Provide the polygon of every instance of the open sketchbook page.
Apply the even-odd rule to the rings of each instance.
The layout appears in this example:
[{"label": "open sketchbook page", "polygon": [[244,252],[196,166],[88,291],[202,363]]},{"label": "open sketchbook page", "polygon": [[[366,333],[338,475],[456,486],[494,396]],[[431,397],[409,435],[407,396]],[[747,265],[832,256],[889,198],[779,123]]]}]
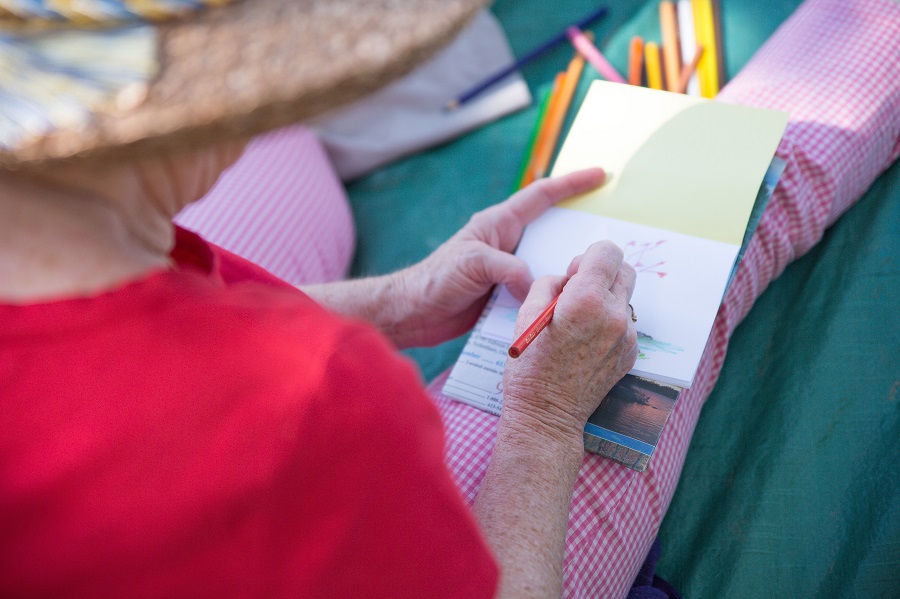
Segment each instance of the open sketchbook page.
[{"label": "open sketchbook page", "polygon": [[[600,238],[611,240],[624,249],[625,260],[636,269],[637,279],[632,304],[641,317],[637,323],[640,351],[638,362],[631,374],[653,378],[665,383],[688,387],[693,377],[693,369],[705,344],[715,313],[762,212],[771,196],[785,166],[782,160],[773,158],[756,196],[749,224],[740,248],[717,242],[560,208],[551,209],[550,214],[527,230],[516,253],[528,262],[535,276],[565,273],[570,257]],[[514,325],[520,303],[502,286],[480,330],[481,335],[509,344],[514,340]],[[542,243],[553,230],[564,230],[568,233],[553,244]],[[688,340],[676,345],[666,339]],[[670,301],[656,302],[657,297],[670,297]],[[689,305],[683,305],[685,298],[692,298]]]},{"label": "open sketchbook page", "polygon": [[[638,87],[598,81],[592,84],[556,162],[554,176],[593,166],[602,166],[608,174],[603,187],[560,204],[527,227],[516,253],[529,264],[535,276],[564,274],[570,261],[597,240],[608,239],[619,245],[639,275],[632,303],[638,318],[640,357],[632,374],[679,386],[690,386],[744,237],[759,190],[787,121],[788,114],[710,101]],[[503,290],[485,322],[483,335],[511,343],[518,304]]]},{"label": "open sketchbook page", "polygon": [[[563,208],[553,208],[526,229],[516,253],[529,264],[535,277],[551,274],[564,274],[572,258],[600,239],[611,240],[624,250],[625,258],[637,271],[635,291],[631,302],[637,315],[640,355],[632,374],[683,387],[689,387],[703,350],[740,246],[732,245]],[[482,334],[509,344],[514,340],[513,328],[519,304],[504,287],[485,322]]]}]

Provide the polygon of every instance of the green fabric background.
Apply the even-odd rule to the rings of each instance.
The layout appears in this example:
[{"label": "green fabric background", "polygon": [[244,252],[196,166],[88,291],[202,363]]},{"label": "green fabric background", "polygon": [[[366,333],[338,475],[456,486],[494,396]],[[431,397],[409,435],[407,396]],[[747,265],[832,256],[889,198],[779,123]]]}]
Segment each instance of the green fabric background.
[{"label": "green fabric background", "polygon": [[[658,571],[688,597],[900,597],[900,402],[900,166],[899,162],[829,231],[819,245],[793,265],[765,292],[733,337],[722,375],[700,418],[673,503],[660,531],[664,553]],[[505,198],[513,185],[537,108],[531,107],[449,143],[388,166],[347,186],[359,230],[354,276],[388,272],[421,259],[462,226],[472,213]],[[800,2],[796,1],[722,0],[726,69],[733,75]],[[552,3],[535,0],[498,0],[491,8],[503,24],[515,54],[520,55],[596,7],[596,3],[580,0]],[[621,72],[626,71],[628,42],[633,34],[659,40],[657,1],[627,0],[610,4],[610,14],[593,28],[600,47]],[[547,90],[555,73],[564,69],[572,52],[563,46],[522,70],[534,94]],[[435,347],[408,351],[428,380],[455,362],[464,338]],[[586,90],[586,76],[575,99],[576,106]]]}]

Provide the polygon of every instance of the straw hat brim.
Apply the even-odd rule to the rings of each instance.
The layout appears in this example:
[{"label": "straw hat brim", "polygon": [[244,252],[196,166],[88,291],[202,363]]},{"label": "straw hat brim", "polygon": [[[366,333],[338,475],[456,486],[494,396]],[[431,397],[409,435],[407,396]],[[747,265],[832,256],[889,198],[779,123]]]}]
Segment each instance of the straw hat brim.
[{"label": "straw hat brim", "polygon": [[54,162],[85,157],[115,156],[129,158],[239,137],[247,137],[277,127],[301,121],[360,98],[413,69],[449,41],[486,4],[485,0],[244,0],[225,8],[206,11],[197,17],[160,26],[160,74],[150,87],[145,101],[125,115],[96,115],[87,129],[79,131],[57,131],[10,151],[0,151],[0,165],[9,168],[45,167]]}]

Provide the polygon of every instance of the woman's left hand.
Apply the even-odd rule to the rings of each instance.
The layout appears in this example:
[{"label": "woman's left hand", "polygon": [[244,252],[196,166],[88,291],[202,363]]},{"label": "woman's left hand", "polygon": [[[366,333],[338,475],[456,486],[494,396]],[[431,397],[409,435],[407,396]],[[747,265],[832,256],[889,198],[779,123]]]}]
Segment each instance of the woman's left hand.
[{"label": "woman's left hand", "polygon": [[505,201],[475,214],[465,226],[423,261],[395,274],[401,301],[408,311],[402,326],[391,332],[396,344],[402,347],[432,346],[466,333],[477,320],[495,284],[504,284],[516,298],[524,300],[534,280],[526,263],[512,254],[526,225],[557,203],[595,188],[604,181],[603,169],[595,168],[575,172],[562,177],[541,179],[518,192]]}]

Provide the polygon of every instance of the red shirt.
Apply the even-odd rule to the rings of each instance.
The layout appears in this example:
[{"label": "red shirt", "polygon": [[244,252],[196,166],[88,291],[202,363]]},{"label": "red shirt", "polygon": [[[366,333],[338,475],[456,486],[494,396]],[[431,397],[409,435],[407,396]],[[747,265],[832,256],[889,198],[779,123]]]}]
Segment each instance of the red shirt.
[{"label": "red shirt", "polygon": [[423,391],[415,370],[367,325],[333,316],[301,293],[249,263],[180,230],[174,257],[179,266],[98,296],[22,306],[0,305],[0,546],[0,595],[144,596],[491,597],[499,571],[442,461],[443,437],[438,413]]}]

